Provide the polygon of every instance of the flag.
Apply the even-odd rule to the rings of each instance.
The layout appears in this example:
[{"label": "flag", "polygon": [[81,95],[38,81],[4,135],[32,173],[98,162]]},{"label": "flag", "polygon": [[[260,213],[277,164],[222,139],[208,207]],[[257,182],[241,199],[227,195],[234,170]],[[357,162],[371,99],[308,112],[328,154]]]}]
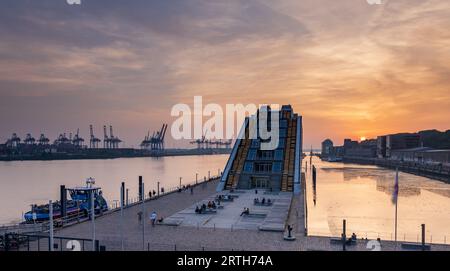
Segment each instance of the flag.
[{"label": "flag", "polygon": [[392,202],[395,204],[397,204],[399,189],[399,175],[398,170],[397,168],[396,173],[394,188],[392,198]]}]

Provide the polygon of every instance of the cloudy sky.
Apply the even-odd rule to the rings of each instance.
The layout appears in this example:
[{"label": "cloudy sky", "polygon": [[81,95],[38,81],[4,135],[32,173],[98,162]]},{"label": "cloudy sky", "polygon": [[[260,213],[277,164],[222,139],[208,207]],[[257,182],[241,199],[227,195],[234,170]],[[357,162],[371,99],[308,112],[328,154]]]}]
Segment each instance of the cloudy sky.
[{"label": "cloudy sky", "polygon": [[[0,6],[0,140],[5,141],[13,131],[23,136],[30,131],[36,136],[43,131],[53,139],[58,133],[74,131],[79,127],[86,138],[89,124],[93,124],[100,136],[102,124],[112,124],[128,146],[137,145],[148,130],[158,129],[163,121],[171,122],[170,109],[177,103],[193,103],[193,95],[202,95],[205,102],[219,103],[292,104],[295,110],[304,116],[305,144],[317,146],[326,136],[341,144],[344,137],[371,137],[387,133],[435,128],[445,130],[450,128],[450,0],[383,0],[383,5],[368,5],[366,0],[130,0],[82,0],[82,5],[70,6],[63,0],[1,0]],[[171,141],[168,145],[177,146],[177,142]]]}]

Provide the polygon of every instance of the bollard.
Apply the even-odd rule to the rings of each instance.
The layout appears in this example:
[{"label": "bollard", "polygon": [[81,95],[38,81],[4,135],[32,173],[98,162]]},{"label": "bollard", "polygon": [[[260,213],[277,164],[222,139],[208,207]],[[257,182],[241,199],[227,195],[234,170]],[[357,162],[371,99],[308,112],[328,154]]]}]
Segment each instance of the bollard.
[{"label": "bollard", "polygon": [[143,183],[143,179],[142,176],[139,176],[139,181],[138,185],[139,193],[138,192],[139,197],[139,201],[142,201],[143,199],[143,191],[142,187]]},{"label": "bollard", "polygon": [[422,233],[422,251],[425,251],[425,224],[423,224],[421,225]]},{"label": "bollard", "polygon": [[342,237],[343,247],[343,251],[346,251],[346,221],[344,218],[343,223],[343,230]]}]

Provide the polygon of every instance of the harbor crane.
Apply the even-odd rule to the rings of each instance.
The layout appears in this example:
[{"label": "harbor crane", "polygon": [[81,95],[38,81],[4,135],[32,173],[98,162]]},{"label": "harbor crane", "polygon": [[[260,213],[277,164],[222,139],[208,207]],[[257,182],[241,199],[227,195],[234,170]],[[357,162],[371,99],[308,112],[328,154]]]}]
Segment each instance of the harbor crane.
[{"label": "harbor crane", "polygon": [[21,141],[21,140],[16,133],[13,133],[13,134],[11,138],[7,140],[6,145],[7,147],[14,148],[18,147]]},{"label": "harbor crane", "polygon": [[26,136],[25,140],[24,138],[24,143],[27,145],[34,145],[36,141],[34,137],[32,137],[31,133],[28,133]]},{"label": "harbor crane", "polygon": [[190,142],[190,144],[197,144],[197,148],[200,149],[208,149],[215,145],[217,149],[218,149],[223,146],[226,148],[230,148],[231,144],[232,144],[232,140],[223,140],[225,141],[219,140],[214,140],[208,139],[206,138],[206,134],[209,132],[207,131],[203,134],[201,139],[198,139]]},{"label": "harbor crane", "polygon": [[167,124],[163,124],[160,131],[157,131],[153,133],[151,137],[150,136],[150,131],[145,137],[141,144],[141,148],[144,149],[148,149],[160,151],[164,150],[164,145],[165,137],[168,126]]},{"label": "harbor crane", "polygon": [[90,125],[90,146],[91,150],[93,148],[98,148],[98,146],[101,141],[101,140],[95,137],[93,130],[93,125]]},{"label": "harbor crane", "polygon": [[119,144],[123,141],[117,137],[114,137],[113,130],[113,128],[111,124],[110,126],[110,148],[115,149],[119,148]]},{"label": "harbor crane", "polygon": [[64,134],[60,134],[54,142],[55,145],[61,145],[70,144],[71,142],[71,140],[70,139],[66,137],[66,133],[62,133]]},{"label": "harbor crane", "polygon": [[78,127],[77,132],[72,141],[73,144],[77,147],[82,147],[83,145],[84,140],[81,136],[80,138],[79,132],[79,128]]},{"label": "harbor crane", "polygon": [[44,134],[41,134],[39,139],[38,140],[38,144],[41,145],[48,145],[50,141]]},{"label": "harbor crane", "polygon": [[105,124],[103,128],[104,132],[104,135],[103,146],[105,149],[109,149],[110,147],[110,143],[111,143],[110,139],[107,134],[107,128]]}]

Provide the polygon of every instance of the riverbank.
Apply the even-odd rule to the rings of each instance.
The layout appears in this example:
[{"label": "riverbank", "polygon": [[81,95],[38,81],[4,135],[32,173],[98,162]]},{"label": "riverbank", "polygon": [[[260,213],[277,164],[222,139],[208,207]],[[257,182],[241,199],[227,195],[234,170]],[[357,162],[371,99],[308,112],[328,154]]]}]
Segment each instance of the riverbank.
[{"label": "riverbank", "polygon": [[43,161],[66,160],[95,160],[108,159],[127,158],[150,157],[180,156],[203,155],[208,155],[229,154],[232,149],[222,148],[214,149],[210,148],[208,149],[167,149],[163,151],[154,151],[134,149],[85,149],[78,152],[72,153],[59,152],[51,153],[23,154],[5,155],[0,155],[0,161]]},{"label": "riverbank", "polygon": [[349,163],[365,165],[373,165],[391,169],[396,169],[397,167],[400,171],[437,180],[447,182],[445,183],[450,183],[450,168],[438,163],[430,164],[432,163],[420,163],[412,161],[407,161],[393,160],[374,158],[352,157],[343,157],[343,163]]}]

